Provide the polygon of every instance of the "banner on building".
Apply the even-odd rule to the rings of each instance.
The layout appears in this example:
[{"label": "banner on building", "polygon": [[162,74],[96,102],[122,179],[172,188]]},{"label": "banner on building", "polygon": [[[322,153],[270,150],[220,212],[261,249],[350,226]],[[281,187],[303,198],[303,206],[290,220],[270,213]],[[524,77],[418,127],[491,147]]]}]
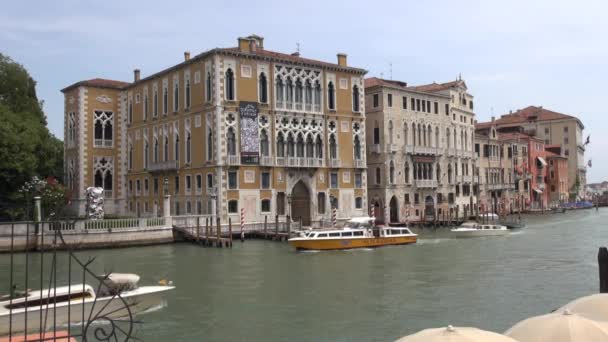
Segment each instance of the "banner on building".
[{"label": "banner on building", "polygon": [[241,142],[241,164],[259,164],[259,146],[258,123],[258,108],[256,102],[240,102],[239,108],[240,116],[240,128],[241,134],[240,138]]}]

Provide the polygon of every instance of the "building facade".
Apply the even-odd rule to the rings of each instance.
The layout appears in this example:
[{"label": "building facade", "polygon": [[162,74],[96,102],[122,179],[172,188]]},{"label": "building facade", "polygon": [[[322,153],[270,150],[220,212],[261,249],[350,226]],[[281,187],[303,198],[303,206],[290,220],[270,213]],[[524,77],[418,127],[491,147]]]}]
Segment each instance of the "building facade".
[{"label": "building facade", "polygon": [[373,78],[365,80],[367,130],[366,134],[368,175],[368,197],[378,222],[432,221],[465,216],[473,214],[477,201],[474,193],[473,172],[475,161],[473,150],[474,126],[473,96],[468,93],[466,85],[461,79],[453,82],[412,87],[403,82]]},{"label": "building facade", "polygon": [[[524,133],[534,136],[539,139],[546,145],[558,145],[562,147],[562,156],[566,157],[568,161],[568,183],[570,187],[569,191],[573,197],[585,197],[586,184],[585,143],[583,139],[584,124],[574,116],[556,112],[546,109],[541,106],[529,106],[525,108],[502,116],[493,122],[501,130],[504,128],[522,127]],[[488,125],[491,123],[485,123],[481,125]]]},{"label": "building facade", "polygon": [[[238,39],[238,47],[213,49],[191,58],[189,53],[185,53],[183,62],[144,78],[135,69],[133,82],[100,93],[111,100],[112,110],[116,114],[113,136],[122,135],[106,150],[121,162],[114,164],[116,176],[112,187],[120,190],[113,195],[119,205],[116,211],[138,216],[152,216],[162,213],[162,195],[169,194],[173,197],[171,211],[174,215],[195,214],[217,215],[224,221],[229,218],[239,223],[242,208],[247,222],[264,221],[264,216],[289,215],[294,219],[301,219],[305,225],[314,225],[331,218],[331,208],[336,207],[339,218],[366,214],[365,111],[363,77],[366,71],[348,66],[346,54],[337,54],[337,63],[328,63],[301,57],[298,53],[286,54],[265,50],[263,37],[251,36]],[[95,112],[90,105],[78,114],[85,126]],[[87,91],[86,82],[65,88],[66,102],[71,94],[67,90]],[[80,196],[82,188],[93,184],[92,179],[84,179],[75,186]],[[96,172],[88,164],[77,176]],[[70,109],[66,103],[66,118]]]}]

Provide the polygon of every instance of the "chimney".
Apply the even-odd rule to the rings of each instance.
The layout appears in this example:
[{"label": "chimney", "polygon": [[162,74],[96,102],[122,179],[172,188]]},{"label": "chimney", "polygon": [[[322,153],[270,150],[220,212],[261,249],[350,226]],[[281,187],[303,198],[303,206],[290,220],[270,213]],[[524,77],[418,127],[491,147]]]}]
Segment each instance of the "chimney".
[{"label": "chimney", "polygon": [[190,53],[189,51],[185,51],[184,54],[184,61],[188,61],[190,58]]},{"label": "chimney", "polygon": [[247,38],[243,38],[239,37],[238,40],[238,48],[240,52],[249,52],[250,50],[250,40]]},{"label": "chimney", "polygon": [[347,55],[343,53],[338,53],[337,55],[338,65],[341,66],[346,67],[347,65]]},{"label": "chimney", "polygon": [[493,115],[491,118],[491,122],[494,122],[495,121],[495,117]]},{"label": "chimney", "polygon": [[140,70],[138,69],[134,69],[134,82],[136,82],[140,81]]},{"label": "chimney", "polygon": [[509,114],[512,114],[512,110],[511,111],[510,109]]},{"label": "chimney", "polygon": [[292,52],[291,56],[299,57],[300,55],[301,54],[297,51],[293,53]]}]

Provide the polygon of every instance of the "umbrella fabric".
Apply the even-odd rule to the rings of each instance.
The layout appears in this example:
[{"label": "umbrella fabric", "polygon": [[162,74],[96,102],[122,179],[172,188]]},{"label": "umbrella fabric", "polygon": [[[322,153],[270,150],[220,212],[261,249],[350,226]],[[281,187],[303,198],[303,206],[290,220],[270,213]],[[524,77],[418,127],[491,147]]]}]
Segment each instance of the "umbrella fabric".
[{"label": "umbrella fabric", "polygon": [[586,318],[598,321],[604,321],[608,322],[608,294],[596,294],[592,295],[579,298],[567,304],[558,310],[559,311],[569,310]]},{"label": "umbrella fabric", "polygon": [[517,341],[509,337],[492,332],[486,331],[471,327],[455,327],[449,326],[445,328],[426,329],[414,334],[403,337],[395,342],[517,342]]},{"label": "umbrella fabric", "polygon": [[509,336],[520,342],[553,342],[608,341],[608,324],[594,321],[581,316],[568,310],[565,310],[526,319],[518,323],[508,330],[505,335]]}]

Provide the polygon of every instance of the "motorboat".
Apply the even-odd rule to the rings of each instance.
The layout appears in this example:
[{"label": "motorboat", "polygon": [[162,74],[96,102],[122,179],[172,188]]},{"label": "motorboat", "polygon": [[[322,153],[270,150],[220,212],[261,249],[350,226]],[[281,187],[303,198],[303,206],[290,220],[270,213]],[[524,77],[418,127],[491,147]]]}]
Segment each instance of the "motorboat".
[{"label": "motorboat", "polygon": [[487,236],[495,236],[508,235],[509,231],[507,227],[503,225],[493,224],[482,224],[472,221],[468,221],[470,222],[465,222],[457,228],[451,229],[452,235],[458,238],[480,237]]},{"label": "motorboat", "polygon": [[360,248],[369,248],[393,245],[403,245],[417,242],[417,234],[412,233],[410,229],[406,226],[374,226],[375,218],[369,217],[357,217],[349,220],[342,229],[332,229],[310,230],[301,232],[300,236],[289,239],[288,242],[298,250],[336,250]]},{"label": "motorboat", "polygon": [[45,331],[70,324],[78,323],[84,320],[90,322],[100,318],[100,320],[125,318],[162,305],[164,301],[164,296],[166,292],[175,288],[165,281],[166,285],[138,287],[139,276],[134,274],[127,274],[113,273],[106,276],[100,276],[99,280],[104,283],[98,286],[98,292],[89,284],[74,284],[35,291],[26,291],[19,294],[8,295],[0,298],[0,336],[25,332],[27,322],[27,332]]}]

